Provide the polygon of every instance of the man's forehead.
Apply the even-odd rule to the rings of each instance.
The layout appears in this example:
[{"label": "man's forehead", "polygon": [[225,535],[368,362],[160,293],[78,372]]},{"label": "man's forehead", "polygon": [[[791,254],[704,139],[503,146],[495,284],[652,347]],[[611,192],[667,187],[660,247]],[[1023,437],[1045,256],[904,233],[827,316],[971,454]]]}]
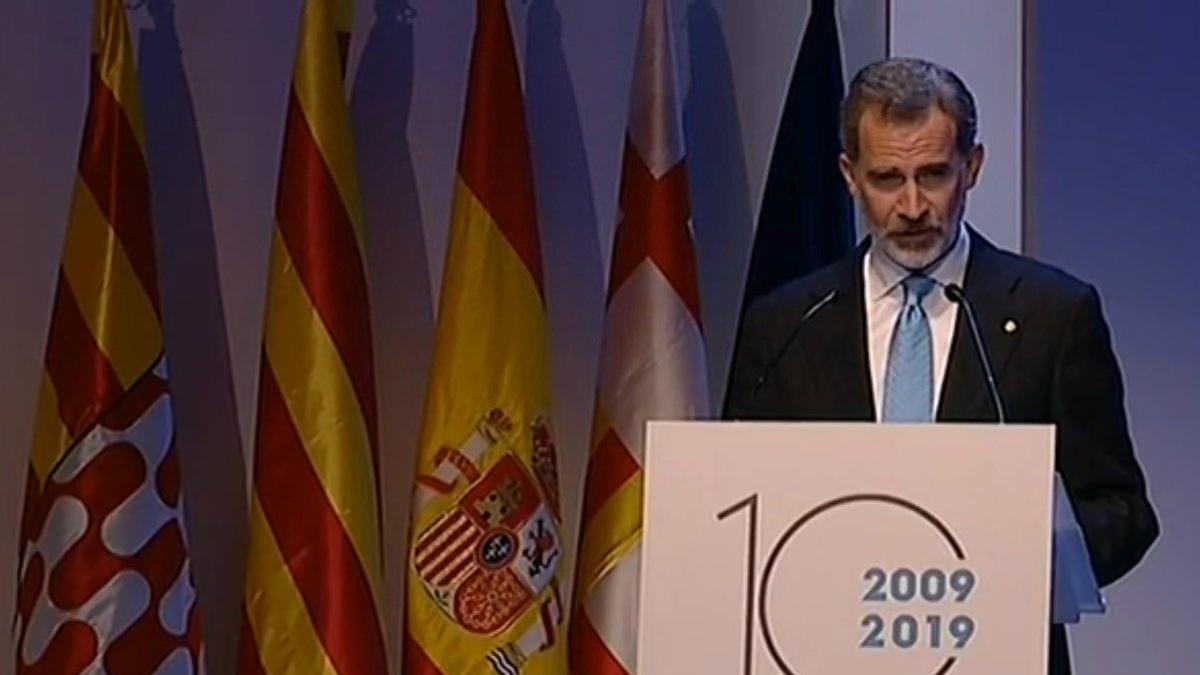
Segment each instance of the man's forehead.
[{"label": "man's forehead", "polygon": [[885,114],[882,106],[874,106],[864,112],[859,122],[860,160],[915,158],[919,157],[933,161],[950,158],[955,153],[955,123],[952,117],[934,105],[913,115],[898,117]]}]

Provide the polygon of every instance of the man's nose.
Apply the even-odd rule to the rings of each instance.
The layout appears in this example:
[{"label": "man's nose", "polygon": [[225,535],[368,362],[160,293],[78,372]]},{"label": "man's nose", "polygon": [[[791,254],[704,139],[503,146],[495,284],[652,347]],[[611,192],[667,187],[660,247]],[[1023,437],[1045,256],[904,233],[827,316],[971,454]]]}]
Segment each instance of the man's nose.
[{"label": "man's nose", "polygon": [[927,215],[928,203],[924,195],[915,181],[908,181],[902,189],[897,206],[898,215],[909,221],[921,221]]}]

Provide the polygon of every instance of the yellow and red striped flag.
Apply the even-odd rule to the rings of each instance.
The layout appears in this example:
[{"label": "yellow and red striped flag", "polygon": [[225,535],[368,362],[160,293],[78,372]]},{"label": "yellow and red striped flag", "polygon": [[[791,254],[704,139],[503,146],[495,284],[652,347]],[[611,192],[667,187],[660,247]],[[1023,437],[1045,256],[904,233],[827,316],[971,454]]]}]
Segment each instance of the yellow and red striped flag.
[{"label": "yellow and red striped flag", "polygon": [[15,627],[15,674],[51,675],[98,672],[135,674],[202,672],[201,631],[189,561],[159,301],[146,152],[137,80],[124,4],[119,0],[96,0],[89,105],[49,331],[25,495]]},{"label": "yellow and red striped flag", "polygon": [[577,675],[617,675],[636,672],[636,661],[645,424],[650,419],[689,419],[707,416],[708,393],[696,265],[691,231],[684,144],[679,115],[666,0],[645,0],[636,55],[620,195],[620,219],[615,234],[590,454],[587,469],[570,630],[570,671]]},{"label": "yellow and red striped flag", "polygon": [[387,653],[383,627],[383,584],[377,476],[377,416],[362,214],[343,79],[352,12],[351,0],[305,0],[288,106],[272,242],[259,392],[257,429],[239,666],[240,675],[371,675],[387,673]]},{"label": "yellow and red striped flag", "polygon": [[558,571],[562,550],[556,452],[551,434],[547,326],[540,242],[536,220],[532,172],[520,81],[505,0],[478,0],[478,11],[433,360],[416,468],[408,572],[405,662],[406,675],[557,674],[566,673],[565,642],[558,635],[563,614],[559,598]]}]

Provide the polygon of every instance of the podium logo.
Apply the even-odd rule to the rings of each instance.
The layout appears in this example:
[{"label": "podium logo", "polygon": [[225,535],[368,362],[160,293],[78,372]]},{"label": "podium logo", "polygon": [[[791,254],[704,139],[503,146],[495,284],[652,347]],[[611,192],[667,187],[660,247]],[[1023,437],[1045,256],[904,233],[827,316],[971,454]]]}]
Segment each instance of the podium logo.
[{"label": "podium logo", "polygon": [[[947,675],[963,660],[980,629],[970,610],[980,582],[958,537],[932,512],[909,500],[886,494],[852,494],[825,501],[795,518],[770,545],[759,577],[759,501],[756,493],[716,514],[719,521],[745,512],[748,522],[743,649],[743,675],[751,675],[758,638],[778,672],[794,675],[813,673],[887,672],[899,675]],[[781,613],[790,619],[777,620],[771,608],[777,603],[792,605],[809,602],[812,611]],[[862,561],[856,569],[845,569],[845,560]],[[830,555],[833,546],[841,547],[837,555]]]}]

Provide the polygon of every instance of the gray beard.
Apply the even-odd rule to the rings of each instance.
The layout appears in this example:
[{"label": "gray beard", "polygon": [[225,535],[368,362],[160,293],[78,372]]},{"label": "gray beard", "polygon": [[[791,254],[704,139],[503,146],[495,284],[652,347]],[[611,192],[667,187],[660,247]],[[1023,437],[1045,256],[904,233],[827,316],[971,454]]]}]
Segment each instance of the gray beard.
[{"label": "gray beard", "polygon": [[927,270],[937,265],[954,247],[961,235],[962,225],[960,221],[953,228],[953,236],[946,242],[944,247],[939,250],[936,246],[926,249],[901,248],[884,236],[872,234],[872,246],[876,246],[893,262],[899,266],[913,273],[919,273]]}]

